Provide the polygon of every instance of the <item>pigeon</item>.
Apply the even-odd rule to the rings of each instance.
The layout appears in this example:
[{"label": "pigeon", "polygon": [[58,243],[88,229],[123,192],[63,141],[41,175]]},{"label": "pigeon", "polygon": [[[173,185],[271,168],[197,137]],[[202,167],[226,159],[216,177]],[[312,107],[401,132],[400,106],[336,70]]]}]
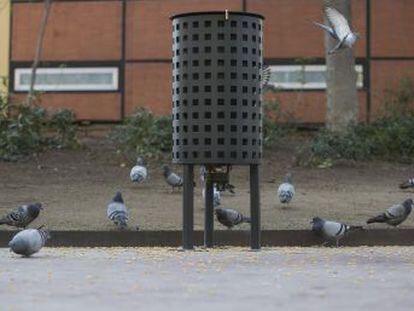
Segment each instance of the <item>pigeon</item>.
[{"label": "pigeon", "polygon": [[263,65],[262,69],[261,80],[261,86],[262,88],[266,87],[269,83],[271,76],[271,67],[268,65]]},{"label": "pigeon", "polygon": [[292,183],[292,176],[289,172],[284,178],[284,182],[280,185],[278,189],[277,194],[281,203],[283,204],[287,204],[288,205],[293,198],[295,194],[295,188],[293,184]]},{"label": "pigeon", "polygon": [[251,222],[251,219],[242,215],[241,213],[233,209],[227,208],[216,208],[215,211],[216,217],[217,215],[217,220],[223,225],[230,229],[234,226],[244,222],[249,223]]},{"label": "pigeon", "polygon": [[402,223],[406,219],[410,213],[412,209],[413,201],[412,199],[407,199],[401,204],[396,204],[390,207],[383,213],[375,217],[371,218],[367,220],[367,224],[374,223],[387,223],[387,224],[395,227]]},{"label": "pigeon", "polygon": [[352,48],[352,47],[358,38],[360,34],[355,33],[351,30],[348,22],[342,14],[335,9],[330,7],[325,7],[325,13],[328,19],[330,26],[325,25],[320,23],[314,22],[313,23],[328,32],[334,39],[338,41],[335,47],[328,52],[328,54],[332,54],[341,49],[348,48]]},{"label": "pigeon", "polygon": [[172,189],[173,192],[174,188],[178,188],[183,186],[183,181],[182,177],[171,171],[171,169],[166,165],[164,165],[163,168],[163,175],[168,185],[169,185],[173,188]]},{"label": "pigeon", "polygon": [[[220,191],[218,191],[216,186],[214,186],[213,189],[213,206],[214,208],[220,205],[221,203],[221,196]],[[206,189],[205,186],[202,190],[202,196],[205,200],[205,193]]]},{"label": "pigeon", "polygon": [[414,178],[411,178],[407,180],[399,185],[400,188],[403,189],[414,188]]},{"label": "pigeon", "polygon": [[118,229],[122,230],[127,228],[127,224],[129,216],[128,210],[125,204],[124,203],[121,192],[118,191],[112,200],[108,205],[107,210],[107,217],[116,225]]},{"label": "pigeon", "polygon": [[335,240],[337,248],[339,245],[339,240],[345,236],[349,232],[359,230],[363,230],[363,227],[359,226],[350,226],[346,224],[332,221],[325,220],[318,217],[314,217],[312,221],[312,231],[317,235],[329,240]]},{"label": "pigeon", "polygon": [[21,228],[25,228],[29,224],[35,219],[37,218],[40,212],[43,208],[41,203],[35,203],[33,204],[23,205],[12,211],[4,217],[0,219],[0,225],[6,224],[7,225],[16,227]]},{"label": "pigeon", "polygon": [[49,231],[47,231],[40,228],[38,229],[26,229],[17,233],[12,239],[9,243],[10,251],[14,252],[14,253],[28,257],[33,254],[37,252],[44,246],[46,242],[50,237]]},{"label": "pigeon", "polygon": [[137,160],[136,165],[131,169],[130,174],[130,178],[132,182],[137,183],[142,183],[147,177],[147,169],[144,164],[144,161],[140,156]]}]

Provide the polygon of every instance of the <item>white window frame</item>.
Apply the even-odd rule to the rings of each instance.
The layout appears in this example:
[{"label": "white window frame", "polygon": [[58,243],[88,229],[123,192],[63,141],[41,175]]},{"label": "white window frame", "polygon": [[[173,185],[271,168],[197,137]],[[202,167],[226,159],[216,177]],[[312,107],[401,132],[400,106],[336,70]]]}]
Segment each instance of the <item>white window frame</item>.
[{"label": "white window frame", "polygon": [[[112,79],[111,83],[105,84],[43,84],[35,83],[34,90],[39,91],[89,91],[114,91],[118,90],[119,72],[118,67],[59,67],[55,68],[39,68],[36,70],[36,74],[84,74],[95,73],[110,74],[112,75]],[[14,72],[14,91],[29,91],[30,85],[26,84],[22,84],[21,78],[23,74],[31,74],[32,68],[16,68]]]},{"label": "white window frame", "polygon": [[[305,83],[297,82],[277,82],[269,81],[268,85],[272,86],[275,88],[283,90],[283,89],[294,90],[312,89],[317,90],[322,90],[327,88],[326,82],[309,82]],[[308,64],[306,65],[269,65],[271,72],[275,72],[280,71],[287,72],[300,71],[304,70],[305,72],[320,71],[326,71],[326,65],[318,65]],[[359,64],[355,64],[355,68],[357,75],[364,74],[363,69],[363,65]],[[357,88],[359,89],[363,88],[363,76],[361,81],[357,80]]]}]

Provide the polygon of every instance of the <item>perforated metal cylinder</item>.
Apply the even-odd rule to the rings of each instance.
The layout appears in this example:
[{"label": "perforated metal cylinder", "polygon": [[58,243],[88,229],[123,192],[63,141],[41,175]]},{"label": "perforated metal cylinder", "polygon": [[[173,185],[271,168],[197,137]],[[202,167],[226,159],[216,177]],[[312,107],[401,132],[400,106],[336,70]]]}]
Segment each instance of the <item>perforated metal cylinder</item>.
[{"label": "perforated metal cylinder", "polygon": [[263,17],[256,14],[237,12],[198,12],[177,15],[172,17],[173,31],[173,78],[172,91],[173,147],[172,158],[174,163],[187,164],[259,164],[262,157],[262,65]]}]

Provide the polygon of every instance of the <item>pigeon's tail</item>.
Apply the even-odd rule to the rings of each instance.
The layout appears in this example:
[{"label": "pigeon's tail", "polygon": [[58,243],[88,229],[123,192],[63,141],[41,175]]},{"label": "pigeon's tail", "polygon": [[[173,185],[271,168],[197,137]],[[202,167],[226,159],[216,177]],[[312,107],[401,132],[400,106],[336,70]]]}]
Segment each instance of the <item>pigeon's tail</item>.
[{"label": "pigeon's tail", "polygon": [[380,214],[382,215],[379,215],[375,217],[371,218],[367,220],[367,224],[376,223],[383,223],[387,221],[388,219],[385,214]]},{"label": "pigeon's tail", "polygon": [[8,223],[7,219],[3,218],[4,219],[0,219],[0,225],[3,225]]},{"label": "pigeon's tail", "polygon": [[243,222],[247,223],[251,223],[251,219],[252,218],[248,217],[243,216]]},{"label": "pigeon's tail", "polygon": [[113,215],[112,219],[114,223],[118,228],[122,230],[127,228],[128,217],[126,213],[122,212],[118,212]]},{"label": "pigeon's tail", "polygon": [[408,180],[404,182],[399,185],[400,188],[403,189],[413,188],[414,186],[414,178],[410,179],[408,179]]},{"label": "pigeon's tail", "polygon": [[279,199],[281,203],[290,203],[290,201],[291,201],[293,197],[293,193],[289,191],[281,191],[279,195]]}]

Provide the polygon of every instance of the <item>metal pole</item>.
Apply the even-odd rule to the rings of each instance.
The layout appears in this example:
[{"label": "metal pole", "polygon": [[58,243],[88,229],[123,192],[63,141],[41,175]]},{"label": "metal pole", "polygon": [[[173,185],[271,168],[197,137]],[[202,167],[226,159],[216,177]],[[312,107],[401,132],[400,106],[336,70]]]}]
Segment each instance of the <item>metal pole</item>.
[{"label": "metal pole", "polygon": [[210,179],[209,175],[206,176],[205,191],[205,208],[204,231],[204,243],[205,247],[213,247],[213,242],[214,222],[214,202],[213,204],[214,196],[214,186]]},{"label": "metal pole", "polygon": [[187,250],[193,249],[194,240],[193,237],[194,207],[194,187],[193,182],[194,178],[193,165],[184,165],[183,188],[183,248]]},{"label": "metal pole", "polygon": [[251,227],[251,249],[255,250],[259,250],[261,246],[260,237],[260,203],[259,180],[259,166],[255,164],[250,166],[250,205]]}]

